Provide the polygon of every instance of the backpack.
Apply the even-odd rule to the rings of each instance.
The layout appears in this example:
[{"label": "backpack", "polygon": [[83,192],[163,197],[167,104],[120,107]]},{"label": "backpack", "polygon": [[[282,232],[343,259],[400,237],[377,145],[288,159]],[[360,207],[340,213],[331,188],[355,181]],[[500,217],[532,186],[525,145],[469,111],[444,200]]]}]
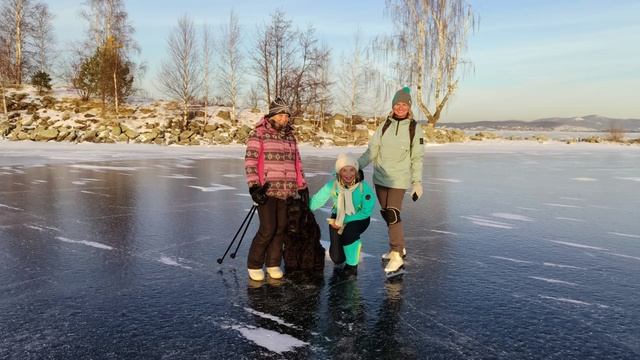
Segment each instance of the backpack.
[{"label": "backpack", "polygon": [[[411,118],[409,127],[410,141],[410,155],[412,154],[413,144],[413,140],[415,136],[417,123],[416,120],[412,119]],[[387,118],[382,128],[381,138],[383,136],[385,132],[391,124],[393,122],[388,118]],[[421,139],[421,145],[423,142],[422,137]]]}]

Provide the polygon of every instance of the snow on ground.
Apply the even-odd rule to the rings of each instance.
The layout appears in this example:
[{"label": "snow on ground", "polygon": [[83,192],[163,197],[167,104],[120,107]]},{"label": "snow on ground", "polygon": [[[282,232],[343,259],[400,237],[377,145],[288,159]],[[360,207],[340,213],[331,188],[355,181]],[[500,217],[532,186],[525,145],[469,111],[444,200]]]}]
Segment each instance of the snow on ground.
[{"label": "snow on ground", "polygon": [[[150,144],[130,144],[118,143],[114,144],[41,142],[0,140],[0,166],[15,165],[25,165],[32,166],[53,163],[66,163],[120,160],[131,160],[173,158],[244,158],[245,145],[241,144],[223,145],[186,146],[176,145],[165,146]],[[516,141],[499,140],[493,141],[441,144],[429,144],[425,146],[425,154],[434,153],[521,153],[534,156],[540,152],[562,154],[604,151],[611,152],[640,152],[640,147],[611,144],[596,144],[582,143],[569,145],[557,142],[543,144],[527,141]],[[333,158],[339,154],[347,152],[359,154],[366,150],[366,146],[326,147],[318,148],[308,144],[300,144],[300,151],[302,156]],[[461,180],[441,178],[436,180],[443,182],[456,182]],[[640,178],[627,177],[620,180],[638,181]],[[24,158],[30,158],[30,164],[23,163]]]}]

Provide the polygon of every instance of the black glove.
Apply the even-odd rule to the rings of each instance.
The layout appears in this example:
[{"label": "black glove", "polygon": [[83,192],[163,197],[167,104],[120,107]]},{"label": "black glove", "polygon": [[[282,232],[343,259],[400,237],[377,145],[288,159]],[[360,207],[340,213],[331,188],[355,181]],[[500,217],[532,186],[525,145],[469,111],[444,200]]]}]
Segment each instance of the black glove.
[{"label": "black glove", "polygon": [[258,185],[254,185],[250,187],[249,191],[253,201],[259,205],[264,205],[267,201],[268,197],[266,193],[270,186],[270,182],[266,182],[263,186]]},{"label": "black glove", "polygon": [[309,203],[309,192],[308,187],[303,189],[298,190],[298,193],[302,201],[305,205],[308,205]]}]

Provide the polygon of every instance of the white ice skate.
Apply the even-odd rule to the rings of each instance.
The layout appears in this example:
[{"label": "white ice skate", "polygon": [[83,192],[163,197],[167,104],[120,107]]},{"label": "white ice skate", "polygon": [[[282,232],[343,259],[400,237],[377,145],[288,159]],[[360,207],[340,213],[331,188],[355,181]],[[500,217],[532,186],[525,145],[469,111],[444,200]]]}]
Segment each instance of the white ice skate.
[{"label": "white ice skate", "polygon": [[[381,255],[382,262],[383,261],[389,261],[390,259],[390,255],[391,251],[388,252]],[[403,248],[403,253],[402,257],[403,259],[406,258],[407,251],[406,253],[406,248]]]},{"label": "white ice skate", "polygon": [[265,277],[263,269],[248,269],[249,276],[251,280],[256,281],[263,281]]},{"label": "white ice skate", "polygon": [[390,278],[401,275],[405,273],[404,267],[404,263],[402,257],[399,252],[395,251],[391,251],[389,254],[389,261],[384,269],[386,277]]},{"label": "white ice skate", "polygon": [[280,267],[278,266],[274,266],[276,267],[267,267],[266,269],[268,274],[271,279],[280,279],[283,277],[283,273]]}]

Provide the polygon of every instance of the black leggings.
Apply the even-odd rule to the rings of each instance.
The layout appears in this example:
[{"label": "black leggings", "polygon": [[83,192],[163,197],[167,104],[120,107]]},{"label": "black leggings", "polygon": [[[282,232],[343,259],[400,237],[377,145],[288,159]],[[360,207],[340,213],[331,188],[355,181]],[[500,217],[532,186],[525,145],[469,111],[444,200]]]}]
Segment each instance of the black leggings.
[{"label": "black leggings", "polygon": [[343,247],[351,244],[360,239],[360,235],[367,229],[370,223],[370,218],[368,217],[365,219],[352,221],[346,224],[341,236],[333,227],[329,226],[330,236],[330,246],[329,253],[332,260],[335,264],[344,263],[346,259]]}]

